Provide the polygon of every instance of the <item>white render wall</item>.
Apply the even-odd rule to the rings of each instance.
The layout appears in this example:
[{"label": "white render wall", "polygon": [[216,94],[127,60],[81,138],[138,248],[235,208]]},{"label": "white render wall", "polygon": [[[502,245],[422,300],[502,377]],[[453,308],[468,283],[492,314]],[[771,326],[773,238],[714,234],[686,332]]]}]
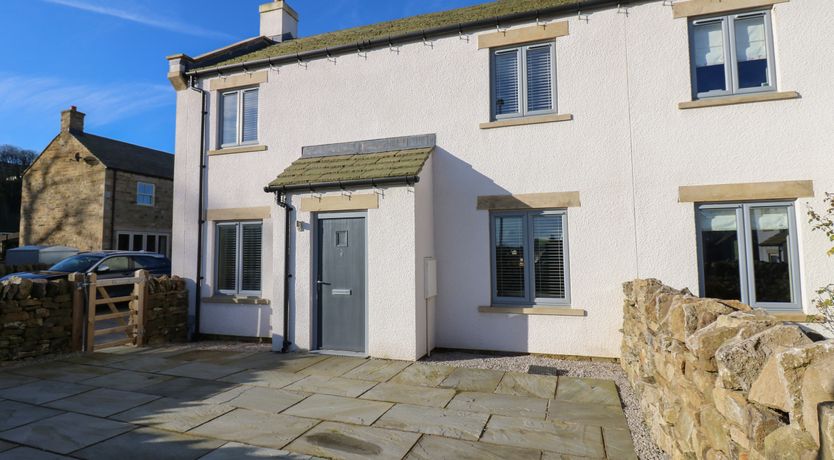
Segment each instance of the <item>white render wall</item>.
[{"label": "white render wall", "polygon": [[[671,8],[658,1],[630,7],[626,16],[613,9],[591,13],[587,22],[570,15],[570,35],[556,39],[558,112],[574,114],[573,121],[486,130],[477,126],[489,120],[489,51],[477,49],[477,36],[455,37],[370,52],[364,58],[356,55],[282,66],[260,88],[260,138],[269,151],[209,158],[208,208],[273,206],[272,247],[265,246],[264,295],[272,301],[271,336],[280,343],[283,248],[283,213],[261,188],[299,156],[303,146],[436,132],[438,148],[433,156],[434,249],[438,262],[436,346],[602,356],[618,355],[623,281],[638,277],[658,277],[670,285],[698,290],[694,205],[676,202],[680,185],[813,179],[817,197],[797,200],[804,309],[810,313],[814,287],[830,283],[834,262],[825,256],[826,238],[810,231],[804,213],[808,203],[821,206],[824,191],[834,191],[829,169],[834,136],[832,112],[834,61],[827,59],[834,44],[827,26],[834,23],[834,5],[828,0],[797,0],[773,6],[779,91],[799,91],[801,99],[679,111],[676,103],[691,100],[686,19],[673,19]],[[587,317],[526,316],[478,313],[478,305],[490,305],[489,213],[475,209],[477,195],[580,191],[582,206],[568,209],[572,307],[588,310]],[[178,99],[177,186],[175,206],[186,206],[188,213],[174,212],[174,271],[185,276],[196,262],[196,247],[188,236],[196,234],[191,202],[183,205],[180,200],[194,200],[199,131],[192,119],[199,116],[199,98],[182,96]],[[371,254],[369,286],[403,278],[415,290],[414,274],[380,269],[407,261],[421,274],[422,263],[415,252],[390,244]],[[300,285],[310,282],[308,244],[303,233],[296,235],[294,321],[301,325],[310,305]],[[380,343],[413,339],[419,317],[392,317],[400,327],[372,320],[370,334],[390,335]],[[415,223],[414,209],[404,205],[399,213],[369,219],[369,232],[396,226],[404,234],[416,225],[421,236],[425,222]],[[216,324],[253,320],[245,305],[225,310]],[[294,342],[309,346],[309,331],[297,330]],[[216,148],[216,110],[212,110],[211,148]],[[394,357],[371,342],[371,352]],[[386,201],[400,192],[389,188]],[[412,335],[398,338],[404,328]]]}]

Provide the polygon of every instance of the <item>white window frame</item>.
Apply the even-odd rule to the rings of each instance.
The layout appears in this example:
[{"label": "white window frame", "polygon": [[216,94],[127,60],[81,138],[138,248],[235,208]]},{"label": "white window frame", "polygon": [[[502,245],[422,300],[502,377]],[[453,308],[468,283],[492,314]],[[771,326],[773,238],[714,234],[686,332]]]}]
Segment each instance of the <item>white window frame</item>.
[{"label": "white window frame", "polygon": [[[699,287],[701,295],[705,295],[705,274],[703,244],[700,216],[700,209],[715,209],[736,210],[737,234],[739,249],[739,271],[741,299],[736,299],[755,308],[763,308],[772,312],[796,312],[802,310],[802,300],[800,279],[798,238],[795,209],[795,203],[783,201],[764,201],[758,202],[706,203],[696,205],[696,222],[699,280]],[[787,303],[773,302],[760,302],[756,300],[755,271],[750,266],[753,260],[753,247],[750,232],[752,228],[750,210],[759,207],[787,207],[789,237],[788,245],[790,257],[789,262],[790,289],[792,301]]]},{"label": "white window frame", "polygon": [[[490,94],[491,120],[527,117],[555,113],[557,112],[556,55],[555,40],[537,43],[490,49]],[[552,85],[551,96],[551,110],[527,111],[527,49],[550,46],[551,56],[551,81]],[[497,114],[496,82],[497,72],[495,61],[496,55],[514,51],[519,53],[518,66],[519,111],[517,113]]]},{"label": "white window frame", "polygon": [[[689,39],[692,91],[694,99],[775,91],[777,90],[773,33],[771,14],[771,10],[753,10],[742,12],[697,18],[689,21]],[[750,88],[739,88],[738,77],[735,32],[735,20],[744,19],[763,15],[766,36],[768,85]],[[698,93],[697,70],[694,57],[694,33],[695,25],[721,22],[724,39],[724,53],[726,90],[716,90]]]},{"label": "white window frame", "polygon": [[231,290],[216,288],[215,292],[222,295],[254,297],[260,297],[263,289],[263,276],[261,276],[261,289],[256,291],[246,290],[242,290],[243,253],[242,246],[243,226],[255,224],[261,225],[261,270],[263,275],[263,221],[257,220],[251,220],[247,221],[227,221],[215,223],[214,268],[214,274],[215,286],[219,286],[218,278],[219,272],[219,240],[220,232],[217,230],[222,227],[236,227],[235,280],[235,289]]},{"label": "white window frame", "polygon": [[[155,207],[155,184],[141,181],[137,181],[136,192],[136,204],[140,206],[151,207]],[[150,186],[151,191],[150,195],[141,192],[142,186]],[[150,204],[140,202],[140,197],[147,197],[148,195],[150,198]]]},{"label": "white window frame", "polygon": [[[570,306],[571,301],[568,224],[567,209],[553,209],[547,210],[496,211],[490,213],[489,221],[490,229],[490,256],[491,290],[492,304],[497,305],[560,307]],[[536,215],[562,215],[562,223],[564,270],[564,288],[565,294],[564,298],[543,298],[535,297],[535,282],[534,263],[528,263],[535,245],[532,222]],[[497,291],[497,279],[495,241],[495,217],[508,217],[524,217],[522,228],[525,236],[525,268],[524,272],[525,294],[524,298],[508,297],[499,297]]]},{"label": "white window frame", "polygon": [[[218,116],[218,142],[221,148],[225,148],[250,145],[257,145],[260,138],[260,112],[258,115],[256,134],[256,139],[251,141],[243,142],[243,129],[244,93],[253,92],[258,92],[258,111],[260,111],[260,100],[259,87],[245,88],[220,92],[218,107],[219,107]],[[237,94],[235,141],[231,143],[223,143],[224,123],[224,108],[223,103],[225,96],[231,94]]]},{"label": "white window frame", "polygon": [[[161,254],[167,257],[170,257],[171,240],[171,235],[166,233],[146,232],[124,231],[120,231],[116,233],[116,240],[113,247],[118,250],[119,237],[125,235],[129,237],[129,249],[126,251],[143,252],[147,246],[147,240],[148,236],[155,236],[156,238],[157,251],[149,254]],[[134,236],[142,236],[142,248],[138,249],[134,247]],[[166,243],[164,251],[160,251],[159,242],[160,237],[166,237]]]}]

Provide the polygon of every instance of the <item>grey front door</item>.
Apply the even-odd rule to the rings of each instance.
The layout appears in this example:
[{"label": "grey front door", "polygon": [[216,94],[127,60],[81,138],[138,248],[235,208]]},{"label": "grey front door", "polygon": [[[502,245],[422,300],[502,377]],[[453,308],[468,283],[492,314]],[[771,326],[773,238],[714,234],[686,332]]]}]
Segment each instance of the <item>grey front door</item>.
[{"label": "grey front door", "polygon": [[316,281],[319,301],[318,322],[319,327],[318,344],[320,349],[325,350],[365,352],[365,316],[366,254],[365,217],[330,215],[326,217],[320,216],[318,223],[318,275]]}]

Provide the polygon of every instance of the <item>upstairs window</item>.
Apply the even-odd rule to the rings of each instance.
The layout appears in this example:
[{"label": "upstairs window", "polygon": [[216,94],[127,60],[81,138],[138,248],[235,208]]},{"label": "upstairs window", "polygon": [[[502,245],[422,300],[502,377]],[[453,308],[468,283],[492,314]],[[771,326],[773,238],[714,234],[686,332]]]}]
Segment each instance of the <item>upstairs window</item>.
[{"label": "upstairs window", "polygon": [[154,206],[155,196],[155,185],[151,183],[137,182],[137,186],[136,203],[142,206]]},{"label": "upstairs window", "polygon": [[262,245],[262,222],[226,222],[216,224],[216,291],[222,294],[233,295],[248,295],[255,296],[260,295],[261,287]]},{"label": "upstairs window", "polygon": [[222,115],[220,120],[221,148],[241,145],[254,144],[258,142],[258,88],[226,92],[222,93],[220,102]]},{"label": "upstairs window", "polygon": [[698,19],[690,21],[690,38],[691,64],[693,75],[693,91],[697,98],[775,90],[775,78],[771,16],[769,11],[757,11]]},{"label": "upstairs window", "polygon": [[555,110],[555,49],[553,43],[545,43],[492,51],[492,110],[494,119],[535,115],[549,113]]}]

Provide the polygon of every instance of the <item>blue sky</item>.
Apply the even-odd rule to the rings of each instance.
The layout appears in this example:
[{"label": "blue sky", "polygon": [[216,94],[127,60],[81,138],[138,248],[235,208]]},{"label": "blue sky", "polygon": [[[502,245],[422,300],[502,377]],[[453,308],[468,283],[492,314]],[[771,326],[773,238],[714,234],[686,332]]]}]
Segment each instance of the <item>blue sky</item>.
[{"label": "blue sky", "polygon": [[[167,65],[165,56],[181,52],[194,56],[258,34],[258,5],[268,0],[1,0],[0,5],[0,94],[0,144],[10,144],[40,152],[59,131],[59,112],[74,104],[86,115],[86,131],[162,150],[174,151],[175,93],[166,79]],[[300,35],[304,36],[418,14],[482,3],[487,0],[289,0],[300,16]]]}]

